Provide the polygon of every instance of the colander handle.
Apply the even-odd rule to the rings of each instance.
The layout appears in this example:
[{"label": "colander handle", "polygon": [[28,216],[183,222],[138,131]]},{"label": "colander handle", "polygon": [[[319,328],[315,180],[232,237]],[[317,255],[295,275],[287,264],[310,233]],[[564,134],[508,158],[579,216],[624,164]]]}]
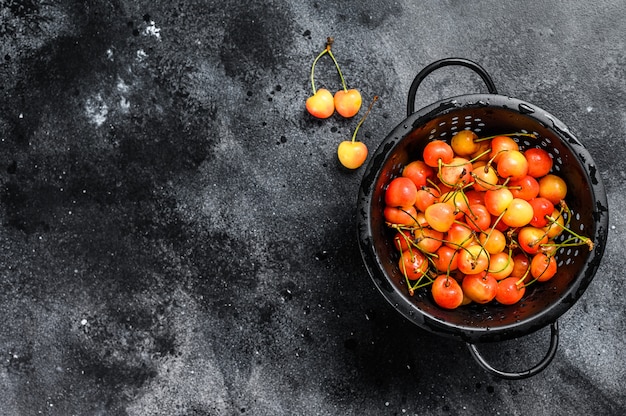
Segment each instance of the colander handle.
[{"label": "colander handle", "polygon": [[549,350],[543,359],[536,365],[528,370],[517,372],[508,372],[496,369],[481,356],[475,344],[467,343],[470,352],[474,359],[487,371],[503,379],[516,380],[527,378],[539,373],[547,367],[555,356],[557,350],[559,339],[558,325],[556,321],[551,324],[551,337]]},{"label": "colander handle", "polygon": [[467,67],[477,73],[485,83],[490,94],[497,94],[497,90],[493,81],[488,73],[478,64],[470,60],[463,58],[445,58],[438,61],[433,62],[420,71],[414,79],[409,90],[407,104],[407,115],[409,116],[415,112],[415,100],[417,89],[424,79],[433,71],[442,67],[455,65]]}]

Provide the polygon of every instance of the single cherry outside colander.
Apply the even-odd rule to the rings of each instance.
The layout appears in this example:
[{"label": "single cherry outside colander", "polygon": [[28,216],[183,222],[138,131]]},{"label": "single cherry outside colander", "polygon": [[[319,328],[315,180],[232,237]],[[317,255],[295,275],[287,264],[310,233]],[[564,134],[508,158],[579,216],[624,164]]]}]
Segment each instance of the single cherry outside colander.
[{"label": "single cherry outside colander", "polygon": [[[360,188],[357,209],[358,240],[364,263],[374,283],[385,298],[401,314],[419,327],[435,334],[460,339],[466,342],[472,355],[484,369],[502,378],[519,379],[534,375],[546,368],[556,353],[559,337],[557,321],[583,294],[597,271],[604,251],[607,237],[608,207],[604,186],[591,155],[562,122],[546,111],[528,102],[498,94],[490,75],[475,62],[460,58],[446,58],[428,65],[415,78],[408,93],[407,116],[383,141],[372,155],[364,173]],[[505,306],[494,302],[486,305],[473,304],[446,311],[435,304],[428,290],[418,290],[410,297],[398,266],[398,254],[393,244],[393,231],[385,223],[383,216],[385,186],[395,177],[400,176],[404,165],[421,157],[425,144],[434,139],[449,140],[455,133],[464,129],[473,130],[480,137],[511,133],[532,133],[536,138],[524,136],[519,143],[522,148],[539,147],[549,152],[553,159],[553,172],[565,180],[568,188],[567,203],[572,213],[570,227],[578,233],[591,238],[594,244],[593,251],[584,246],[561,249],[557,255],[558,272],[550,281],[529,285],[523,299],[517,305]],[[538,364],[528,370],[512,372],[495,369],[478,352],[476,344],[519,338],[549,325],[551,329],[551,342],[547,354]],[[436,69],[450,65],[464,66],[476,72],[487,85],[489,93],[457,96],[439,101],[414,112],[416,90],[426,76]]]}]

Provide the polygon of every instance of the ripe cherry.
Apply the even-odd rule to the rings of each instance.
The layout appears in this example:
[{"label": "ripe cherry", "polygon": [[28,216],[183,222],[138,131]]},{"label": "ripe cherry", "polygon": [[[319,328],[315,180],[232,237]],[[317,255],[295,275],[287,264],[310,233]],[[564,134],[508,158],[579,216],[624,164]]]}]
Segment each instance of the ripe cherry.
[{"label": "ripe cherry", "polygon": [[336,92],[334,96],[334,104],[338,113],[344,117],[349,118],[355,116],[360,110],[362,102],[362,97],[358,90],[354,89],[348,89],[346,82],[339,65],[329,45],[327,48],[329,55],[333,61],[338,73],[339,74],[343,89]]},{"label": "ripe cherry", "polygon": [[464,157],[469,157],[480,149],[480,143],[475,141],[479,138],[473,131],[469,130],[462,130],[453,136],[451,140],[451,145],[456,155]]},{"label": "ripe cherry", "polygon": [[528,174],[533,177],[538,178],[542,177],[548,174],[551,170],[553,165],[553,161],[550,155],[546,150],[539,148],[530,148],[523,152],[525,156],[529,163],[529,167]]},{"label": "ripe cherry", "polygon": [[531,226],[527,226],[520,229],[518,233],[518,243],[520,247],[525,253],[530,254],[534,254],[538,253],[541,249],[541,245],[547,243],[548,237],[544,231],[544,230]]},{"label": "ripe cherry", "polygon": [[445,309],[454,309],[460,306],[463,302],[464,295],[461,287],[456,280],[444,274],[441,274],[436,277],[432,284],[431,291],[434,300],[437,305]]},{"label": "ripe cherry", "polygon": [[414,245],[418,248],[423,252],[433,254],[442,246],[443,233],[435,230],[431,228],[422,227],[414,230],[413,235],[414,239],[413,240]]},{"label": "ripe cherry", "polygon": [[309,113],[315,117],[322,119],[329,118],[334,112],[334,103],[332,94],[326,89],[321,88],[315,92],[313,96],[309,97],[306,101],[306,108]]},{"label": "ripe cherry", "polygon": [[455,215],[454,208],[450,204],[439,202],[428,207],[424,213],[429,225],[434,229],[441,232],[447,232],[455,221]]},{"label": "ripe cherry", "polygon": [[399,268],[408,280],[417,280],[424,276],[428,269],[428,261],[426,257],[416,249],[409,249],[402,252],[399,262]]},{"label": "ripe cherry", "polygon": [[458,270],[465,274],[475,274],[487,270],[489,263],[489,253],[479,244],[472,244],[467,247],[459,249],[457,264]]},{"label": "ripe cherry", "polygon": [[512,305],[520,301],[524,294],[526,289],[524,285],[518,281],[518,278],[514,277],[508,277],[498,282],[498,286],[496,291],[495,300],[501,304],[506,305]]},{"label": "ripe cherry", "polygon": [[448,273],[457,270],[458,264],[457,260],[458,260],[457,256],[458,250],[447,245],[443,245],[435,252],[435,256],[431,259],[436,269],[440,272]]},{"label": "ripe cherry", "polygon": [[509,253],[504,251],[499,252],[491,255],[489,265],[487,272],[497,280],[501,280],[507,278],[512,272],[514,268],[514,263]]},{"label": "ripe cherry", "polygon": [[449,163],[445,163],[440,167],[438,175],[439,178],[442,183],[452,188],[458,188],[471,182],[472,165],[468,159],[460,157],[454,157]]},{"label": "ripe cherry", "polygon": [[556,274],[557,270],[557,264],[556,260],[554,256],[550,256],[542,252],[541,252],[534,255],[531,261],[530,270],[531,270],[531,274],[536,280],[541,282],[546,281],[550,279]]},{"label": "ripe cherry", "polygon": [[489,190],[485,192],[485,205],[490,213],[495,216],[498,216],[504,212],[508,207],[514,198],[510,190],[506,188],[502,187],[497,189]]},{"label": "ripe cherry", "polygon": [[497,173],[502,178],[511,178],[511,180],[515,180],[520,179],[527,175],[528,171],[528,162],[522,152],[515,150],[509,150],[501,153],[497,163]]},{"label": "ripe cherry", "polygon": [[394,237],[394,245],[398,251],[402,252],[408,249],[410,245],[413,240],[413,236],[412,231],[408,230],[399,230]]},{"label": "ripe cherry", "polygon": [[361,108],[362,100],[361,94],[358,90],[354,89],[344,89],[336,92],[334,96],[334,104],[336,109],[338,113],[344,117],[349,118],[355,116]]},{"label": "ripe cherry", "polygon": [[515,278],[519,280],[527,278],[530,272],[530,260],[527,254],[519,252],[513,256],[513,260],[514,266],[513,270],[510,276]]},{"label": "ripe cherry", "polygon": [[454,249],[458,249],[462,247],[467,247],[477,242],[475,234],[472,230],[468,225],[461,222],[454,222],[450,227],[446,234],[445,244],[449,247]]},{"label": "ripe cherry", "polygon": [[409,178],[403,177],[395,177],[388,185],[385,191],[384,199],[387,206],[397,207],[398,206],[406,207],[415,205],[418,191],[416,186]]},{"label": "ripe cherry", "polygon": [[502,136],[497,136],[491,139],[491,147],[490,158],[493,162],[498,163],[501,156],[508,151],[512,150],[519,151],[519,146],[515,140],[508,136],[500,135]]},{"label": "ripe cherry", "polygon": [[546,234],[549,239],[553,239],[559,235],[564,231],[564,226],[565,220],[563,214],[556,207],[549,216],[547,220],[548,222],[542,229]]},{"label": "ripe cherry", "polygon": [[529,202],[520,198],[514,198],[506,209],[502,217],[502,221],[510,227],[514,228],[526,226],[533,218],[533,208]]},{"label": "ripe cherry", "polygon": [[342,141],[339,145],[337,151],[338,159],[343,166],[349,169],[356,169],[363,165],[368,155],[368,148],[363,142],[357,141]]},{"label": "ripe cherry", "polygon": [[416,160],[411,162],[404,167],[402,171],[402,176],[407,177],[413,181],[418,188],[422,187],[427,185],[427,179],[434,177],[434,172],[433,168],[427,165],[422,160]]},{"label": "ripe cherry", "polygon": [[477,191],[485,191],[491,189],[495,189],[498,187],[499,179],[498,175],[495,169],[489,164],[482,162],[478,162],[473,165],[473,167],[471,175],[474,180],[473,188]]},{"label": "ripe cherry", "polygon": [[439,202],[444,202],[450,205],[454,208],[455,218],[460,220],[468,210],[468,204],[464,194],[459,190],[452,190],[445,193],[441,194],[439,198]]},{"label": "ripe cherry", "polygon": [[418,220],[417,217],[417,212],[414,206],[404,207],[386,206],[383,211],[383,215],[385,219],[388,223],[398,225],[415,226]]},{"label": "ripe cherry", "polygon": [[469,227],[476,231],[484,231],[488,229],[491,223],[491,215],[485,206],[481,204],[471,204],[468,208],[465,214],[466,221]]},{"label": "ripe cherry", "polygon": [[462,289],[465,295],[475,302],[481,304],[487,303],[494,299],[496,295],[498,283],[494,277],[486,273],[477,273],[475,274],[467,274],[462,281]]},{"label": "ripe cherry", "polygon": [[507,244],[506,237],[503,232],[494,228],[492,228],[487,230],[479,235],[479,241],[482,246],[491,254],[502,252],[505,248]]},{"label": "ripe cherry", "polygon": [[425,186],[418,189],[417,194],[415,205],[419,211],[424,212],[428,206],[433,204],[438,201],[440,196],[439,192],[436,188]]},{"label": "ripe cherry", "polygon": [[465,198],[467,201],[468,206],[476,204],[480,204],[484,205],[484,192],[482,192],[474,190],[470,190],[465,192]]},{"label": "ripe cherry", "polygon": [[379,97],[375,96],[366,113],[357,125],[350,141],[347,140],[340,143],[337,150],[338,159],[343,166],[349,169],[356,169],[363,165],[368,155],[368,150],[366,145],[362,142],[356,140],[357,132],[367,117],[371,110],[373,105]]},{"label": "ripe cherry", "polygon": [[454,157],[454,152],[452,148],[449,144],[444,141],[440,140],[433,140],[426,145],[423,151],[423,159],[425,163],[429,166],[437,168],[439,167],[440,163],[445,164],[450,163]]},{"label": "ripe cherry", "polygon": [[564,180],[560,177],[554,174],[549,174],[539,179],[539,196],[543,197],[547,199],[556,205],[562,200],[565,199],[567,192],[567,186]]},{"label": "ripe cherry", "polygon": [[515,198],[520,198],[528,201],[529,200],[536,197],[539,192],[539,184],[537,180],[531,175],[527,175],[522,178],[510,180],[507,185],[509,189]]},{"label": "ripe cherry", "polygon": [[554,204],[545,198],[541,197],[530,199],[529,202],[533,209],[533,217],[529,223],[531,226],[540,228],[546,226],[548,222],[546,216],[551,215],[554,210]]}]

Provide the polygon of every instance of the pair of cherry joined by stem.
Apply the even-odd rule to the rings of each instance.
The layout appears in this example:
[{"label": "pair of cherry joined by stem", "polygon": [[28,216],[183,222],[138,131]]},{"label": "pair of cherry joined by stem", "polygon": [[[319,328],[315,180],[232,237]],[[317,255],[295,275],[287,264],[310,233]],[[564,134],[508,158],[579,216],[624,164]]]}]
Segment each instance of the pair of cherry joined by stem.
[{"label": "pair of cherry joined by stem", "polygon": [[[335,110],[342,116],[348,118],[355,116],[360,110],[362,102],[361,94],[355,89],[348,89],[345,80],[338,63],[331,49],[334,39],[330,36],[327,40],[325,49],[317,56],[313,62],[311,69],[311,83],[313,94],[306,101],[306,109],[312,116],[322,119],[329,118],[333,114]],[[320,58],[328,53],[338,72],[343,88],[332,95],[329,90],[324,88],[316,89],[314,77],[315,66]]]}]

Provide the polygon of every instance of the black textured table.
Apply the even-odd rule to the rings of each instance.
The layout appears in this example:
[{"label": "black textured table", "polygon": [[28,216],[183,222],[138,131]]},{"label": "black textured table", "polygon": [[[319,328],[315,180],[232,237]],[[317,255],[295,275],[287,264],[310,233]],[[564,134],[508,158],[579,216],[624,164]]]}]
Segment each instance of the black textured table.
[{"label": "black textured table", "polygon": [[[0,415],[433,415],[454,414],[549,415],[625,414],[625,261],[626,95],[626,4],[621,1],[420,2],[387,0],[356,2],[122,1],[6,0],[0,6],[0,384]],[[310,65],[329,37],[349,87],[360,89],[366,107],[375,94],[380,97],[358,135],[372,151],[406,115],[406,96],[413,77],[421,68],[443,57],[458,56],[476,61],[490,73],[500,93],[528,101],[551,112],[567,125],[592,154],[606,188],[610,213],[608,244],[596,277],[577,303],[559,319],[560,343],[556,356],[546,370],[528,380],[510,381],[495,377],[478,366],[462,341],[434,336],[402,318],[379,294],[362,263],[356,236],[356,201],[363,168],[351,172],[338,165],[336,152],[339,142],[350,138],[358,120],[334,116],[321,122],[306,114],[304,102],[311,92]],[[449,96],[486,91],[483,82],[470,71],[442,68],[419,88],[417,108]],[[522,339],[483,346],[485,354],[515,369],[542,358],[550,339],[546,327]],[[341,85],[330,60],[322,59],[316,69],[316,86],[337,90]]]}]

